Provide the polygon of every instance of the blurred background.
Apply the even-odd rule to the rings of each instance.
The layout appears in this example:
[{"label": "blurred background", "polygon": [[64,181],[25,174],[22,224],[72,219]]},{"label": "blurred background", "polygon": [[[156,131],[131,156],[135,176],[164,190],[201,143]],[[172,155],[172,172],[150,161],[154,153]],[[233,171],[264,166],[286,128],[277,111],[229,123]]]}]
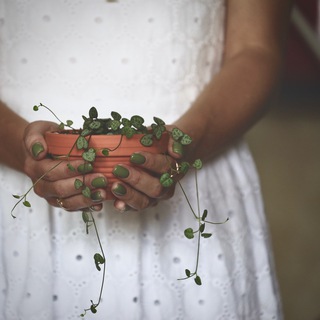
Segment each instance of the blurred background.
[{"label": "blurred background", "polygon": [[281,291],[285,320],[320,320],[320,0],[296,0],[291,20],[283,78],[279,94],[273,102],[269,111],[263,119],[249,131],[246,137],[256,161],[261,180],[262,189],[265,201],[266,212],[271,232],[277,273]]}]

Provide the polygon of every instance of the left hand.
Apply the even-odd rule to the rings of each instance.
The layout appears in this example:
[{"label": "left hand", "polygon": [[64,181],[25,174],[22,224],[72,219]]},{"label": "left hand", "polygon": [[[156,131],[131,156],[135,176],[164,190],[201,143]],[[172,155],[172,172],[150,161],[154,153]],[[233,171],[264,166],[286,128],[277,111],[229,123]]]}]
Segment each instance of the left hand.
[{"label": "left hand", "polygon": [[176,149],[172,138],[169,138],[168,151],[166,155],[160,154],[154,154],[146,152],[136,152],[131,157],[132,166],[122,165],[120,164],[115,167],[113,173],[122,182],[116,182],[112,185],[111,189],[113,193],[117,198],[114,203],[114,207],[120,211],[125,211],[129,209],[140,210],[156,205],[161,200],[165,200],[171,198],[174,193],[176,182],[183,178],[183,174],[175,174],[173,178],[175,182],[172,186],[167,188],[162,186],[159,179],[162,174],[170,171],[171,168],[175,169],[178,160],[182,159],[182,150]]}]

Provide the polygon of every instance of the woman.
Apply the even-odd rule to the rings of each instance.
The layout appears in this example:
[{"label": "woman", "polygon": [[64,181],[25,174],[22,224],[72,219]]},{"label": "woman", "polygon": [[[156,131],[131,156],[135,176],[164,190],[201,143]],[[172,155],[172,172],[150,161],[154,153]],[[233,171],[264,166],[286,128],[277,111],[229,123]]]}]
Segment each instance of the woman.
[{"label": "woman", "polygon": [[[93,301],[97,299],[101,275],[94,270],[92,255],[98,248],[93,233],[86,235],[80,213],[70,213],[90,206],[100,213],[96,215],[100,234],[107,256],[107,275],[102,303],[93,319],[281,319],[281,312],[258,181],[250,154],[240,137],[260,117],[277,82],[285,27],[289,14],[289,1],[251,0],[115,1],[9,1],[1,0],[1,65],[0,69],[1,133],[1,190],[1,319],[74,319]],[[111,187],[117,199],[114,203],[104,202],[106,179],[99,174],[87,174],[95,195],[94,199],[86,199],[74,189],[73,183],[77,175],[60,166],[34,189],[41,198],[31,195],[32,209],[17,208],[15,221],[9,215],[14,202],[10,194],[26,191],[30,182],[25,175],[34,181],[52,165],[53,160],[46,158],[46,144],[42,134],[57,127],[50,121],[32,122],[40,117],[30,112],[32,106],[40,101],[51,107],[65,119],[78,120],[93,104],[107,117],[113,109],[125,116],[140,114],[148,120],[155,115],[188,133],[194,142],[186,151],[169,141],[168,152],[173,162],[183,159],[189,160],[200,158],[206,161],[199,178],[201,206],[208,209],[210,220],[222,221],[229,217],[229,223],[213,227],[214,237],[202,242],[199,272],[203,285],[198,287],[192,280],[176,281],[195,263],[196,245],[183,237],[183,230],[195,223],[180,190],[165,190],[159,184],[157,176],[168,168],[167,157],[142,153],[143,163],[126,167],[117,166],[114,171],[121,181]],[[185,176],[182,181],[191,201],[195,201],[192,176]]]}]

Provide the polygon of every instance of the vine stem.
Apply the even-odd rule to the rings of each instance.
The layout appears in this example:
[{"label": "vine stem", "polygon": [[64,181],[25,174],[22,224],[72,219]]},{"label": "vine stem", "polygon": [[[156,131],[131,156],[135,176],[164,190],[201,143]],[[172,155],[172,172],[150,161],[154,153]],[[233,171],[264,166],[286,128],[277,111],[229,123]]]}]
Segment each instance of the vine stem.
[{"label": "vine stem", "polygon": [[101,252],[102,255],[104,259],[103,268],[102,284],[101,285],[100,292],[98,300],[98,303],[94,306],[98,306],[100,304],[102,296],[102,294],[104,286],[106,269],[106,259],[105,255],[101,241],[97,227],[95,220],[91,211],[90,210],[90,214],[95,231],[99,245]]}]

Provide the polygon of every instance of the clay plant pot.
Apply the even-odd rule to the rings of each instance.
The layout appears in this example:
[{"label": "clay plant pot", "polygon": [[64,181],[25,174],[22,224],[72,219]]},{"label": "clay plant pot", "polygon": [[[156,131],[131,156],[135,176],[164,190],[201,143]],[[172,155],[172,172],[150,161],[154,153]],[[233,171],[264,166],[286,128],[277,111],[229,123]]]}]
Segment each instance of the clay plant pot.
[{"label": "clay plant pot", "polygon": [[[130,165],[130,156],[135,152],[140,151],[144,151],[152,153],[166,153],[169,139],[169,135],[165,132],[160,140],[155,139],[153,145],[149,147],[144,146],[139,142],[143,134],[137,134],[129,139],[127,137],[119,135],[93,135],[87,138],[89,144],[89,148],[94,148],[96,151],[96,157],[93,163],[93,172],[98,173],[103,173],[107,179],[108,183],[107,190],[107,200],[115,199],[114,195],[111,192],[111,185],[118,180],[112,173],[114,167],[118,164]],[[79,135],[70,130],[65,130],[60,132],[46,132],[45,137],[48,148],[48,152],[51,156],[62,158],[67,156],[72,148],[72,150],[67,160],[82,159],[83,150],[79,150],[74,146]],[[101,153],[103,149],[109,149],[109,155],[106,156]]]}]

